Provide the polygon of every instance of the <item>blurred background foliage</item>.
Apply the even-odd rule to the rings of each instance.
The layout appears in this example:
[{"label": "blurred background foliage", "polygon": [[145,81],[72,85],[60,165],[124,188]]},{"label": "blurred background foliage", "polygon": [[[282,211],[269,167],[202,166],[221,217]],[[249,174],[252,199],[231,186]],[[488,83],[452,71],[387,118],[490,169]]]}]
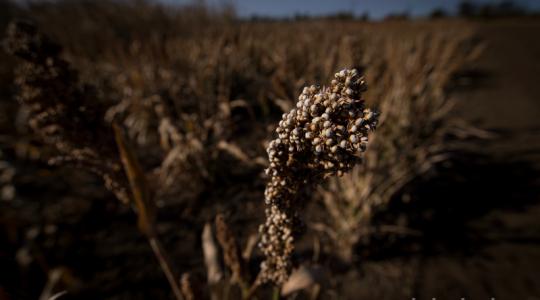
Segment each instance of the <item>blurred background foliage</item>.
[{"label": "blurred background foliage", "polygon": [[[37,28],[63,47],[62,57],[79,73],[79,83],[95,89],[95,100],[106,105],[105,123],[117,122],[124,129],[152,185],[161,186],[154,198],[157,209],[157,229],[179,272],[192,274],[195,281],[206,282],[201,240],[204,225],[220,213],[225,214],[240,245],[249,244],[263,218],[264,167],[267,163],[265,149],[283,112],[290,110],[304,85],[328,82],[335,72],[345,67],[355,67],[365,74],[368,83],[367,102],[381,110],[381,124],[365,157],[365,163],[343,178],[331,180],[312,194],[304,216],[308,231],[297,248],[296,264],[321,266],[327,276],[321,283],[320,299],[443,297],[523,298],[540,296],[536,271],[540,261],[538,207],[538,86],[538,43],[534,41],[540,25],[535,15],[510,2],[479,5],[462,1],[456,17],[440,9],[423,19],[413,19],[406,14],[389,15],[385,20],[369,21],[369,15],[356,16],[345,13],[319,17],[298,15],[290,19],[238,18],[233,6],[207,7],[202,1],[176,8],[146,1],[67,1],[16,3],[0,0],[0,32],[5,32],[7,24],[14,19],[31,20]],[[69,291],[64,297],[127,299],[168,298],[172,295],[154,257],[135,225],[137,216],[103,187],[101,179],[76,166],[51,166],[46,162],[57,154],[28,128],[29,110],[15,100],[19,90],[13,82],[17,59],[0,50],[0,266],[0,299],[35,299],[51,291]],[[256,249],[248,267],[254,273],[262,257]]]}]

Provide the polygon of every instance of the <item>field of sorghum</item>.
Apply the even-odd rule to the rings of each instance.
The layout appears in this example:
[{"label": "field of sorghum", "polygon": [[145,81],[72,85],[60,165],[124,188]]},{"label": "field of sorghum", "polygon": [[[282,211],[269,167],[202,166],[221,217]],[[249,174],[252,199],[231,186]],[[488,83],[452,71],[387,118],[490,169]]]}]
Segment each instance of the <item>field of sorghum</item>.
[{"label": "field of sorghum", "polygon": [[[453,110],[461,91],[475,88],[475,62],[486,46],[469,23],[460,20],[367,22],[340,20],[312,20],[293,22],[239,21],[229,11],[213,11],[197,6],[173,10],[145,3],[89,2],[63,2],[17,6],[0,1],[4,47],[0,55],[0,222],[2,237],[0,299],[70,298],[97,299],[222,299],[295,297],[299,299],[355,299],[359,296],[389,299],[409,299],[422,293],[423,259],[458,241],[462,243],[478,243],[467,238],[464,218],[484,212],[466,196],[452,198],[467,193],[463,178],[474,164],[488,160],[481,147],[499,134],[473,126]],[[510,172],[490,161],[488,165],[502,172]]]}]

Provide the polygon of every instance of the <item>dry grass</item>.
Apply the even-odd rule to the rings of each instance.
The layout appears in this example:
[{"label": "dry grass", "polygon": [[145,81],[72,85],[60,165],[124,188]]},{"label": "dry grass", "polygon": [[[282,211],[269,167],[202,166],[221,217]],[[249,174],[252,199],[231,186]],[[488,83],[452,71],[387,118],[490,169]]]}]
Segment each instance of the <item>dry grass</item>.
[{"label": "dry grass", "polygon": [[327,189],[321,189],[323,201],[333,220],[329,226],[314,226],[326,231],[334,241],[335,245],[345,260],[350,261],[353,254],[354,247],[360,239],[368,239],[374,229],[371,220],[373,214],[382,210],[403,191],[406,186],[414,180],[432,172],[435,166],[448,160],[453,153],[463,149],[470,137],[485,137],[484,133],[467,124],[451,112],[456,100],[451,98],[448,91],[453,75],[474,61],[482,49],[480,45],[474,43],[470,32],[449,32],[442,33],[423,32],[419,35],[403,32],[398,35],[394,32],[380,36],[373,42],[375,45],[366,50],[364,59],[367,63],[367,74],[373,87],[369,94],[369,99],[373,99],[383,112],[380,122],[380,129],[374,136],[365,156],[365,161],[350,174],[340,179],[332,180]]},{"label": "dry grass", "polygon": [[[461,22],[429,24],[400,22],[375,24],[346,21],[325,21],[258,23],[239,22],[224,14],[193,7],[188,11],[172,12],[146,4],[119,4],[108,2],[76,4],[64,2],[58,5],[34,4],[16,14],[31,16],[41,30],[65,47],[61,55],[55,47],[49,55],[32,57],[33,50],[11,43],[11,51],[26,61],[17,77],[22,105],[15,110],[29,109],[15,133],[30,140],[35,136],[25,132],[28,122],[44,143],[39,145],[44,158],[52,151],[61,155],[60,162],[76,162],[100,174],[120,200],[134,207],[139,219],[139,228],[147,236],[178,298],[194,299],[200,292],[205,297],[267,297],[271,293],[265,285],[259,291],[248,287],[256,277],[260,253],[252,256],[253,234],[262,219],[264,179],[261,174],[267,163],[265,149],[282,113],[290,110],[303,86],[328,81],[337,69],[355,67],[365,71],[369,88],[365,98],[382,111],[379,128],[365,154],[363,164],[341,179],[331,180],[318,197],[323,199],[330,222],[313,224],[333,239],[323,250],[348,260],[354,255],[354,246],[372,230],[372,215],[400,196],[404,186],[431,171],[433,166],[446,160],[475,131],[451,114],[452,104],[449,92],[454,74],[477,57],[479,49]],[[179,239],[190,232],[203,232],[203,242],[190,245],[181,243],[161,245],[156,235]],[[201,289],[196,274],[204,272],[203,251],[211,290]],[[178,257],[175,249],[194,247],[201,250],[189,250],[194,257]],[[207,221],[215,215],[219,247]],[[189,229],[178,230],[179,215],[192,222]],[[45,114],[49,114],[45,123],[32,122]],[[296,256],[295,266],[310,259]],[[169,226],[174,232],[159,229],[160,223]],[[9,165],[1,164],[3,174],[9,171]],[[120,144],[120,155],[110,150]],[[245,245],[247,255],[241,255],[240,245]],[[92,108],[92,117],[84,113],[87,107]],[[2,191],[8,189],[4,179],[2,174]],[[228,223],[220,213],[231,214]],[[172,260],[162,247],[171,249]],[[66,284],[73,294],[78,288]],[[53,55],[52,68],[46,59]],[[181,282],[176,270],[184,273]],[[180,268],[172,262],[183,261]],[[73,120],[78,127],[69,127]]]}]

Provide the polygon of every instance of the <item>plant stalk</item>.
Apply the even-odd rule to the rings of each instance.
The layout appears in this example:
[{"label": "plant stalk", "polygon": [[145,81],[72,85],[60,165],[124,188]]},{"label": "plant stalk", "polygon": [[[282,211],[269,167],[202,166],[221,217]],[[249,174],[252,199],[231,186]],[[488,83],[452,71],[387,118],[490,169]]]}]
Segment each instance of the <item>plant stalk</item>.
[{"label": "plant stalk", "polygon": [[171,265],[170,259],[157,236],[153,236],[148,238],[149,243],[155,255],[159,262],[161,268],[166,277],[177,300],[183,300],[183,296],[179,285],[177,280],[177,276],[175,275]]},{"label": "plant stalk", "polygon": [[120,157],[129,182],[130,187],[138,218],[138,226],[141,232],[146,236],[153,251],[159,262],[160,266],[166,277],[177,300],[183,300],[183,296],[179,285],[180,281],[178,276],[175,275],[172,266],[169,256],[165,250],[155,231],[155,207],[152,200],[150,188],[147,183],[146,178],[138,161],[133,150],[124,136],[122,130],[117,124],[113,124],[113,128],[117,145],[119,149]]}]

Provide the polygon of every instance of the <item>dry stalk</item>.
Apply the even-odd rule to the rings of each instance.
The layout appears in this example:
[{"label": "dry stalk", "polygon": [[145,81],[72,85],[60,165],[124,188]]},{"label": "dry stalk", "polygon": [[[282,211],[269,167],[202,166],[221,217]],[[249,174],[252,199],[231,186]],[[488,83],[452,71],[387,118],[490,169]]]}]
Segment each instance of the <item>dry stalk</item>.
[{"label": "dry stalk", "polygon": [[203,299],[202,294],[200,287],[197,283],[192,277],[190,273],[184,273],[181,278],[181,285],[182,293],[183,295],[185,300],[196,300]]},{"label": "dry stalk", "polygon": [[119,125],[113,124],[115,136],[119,150],[122,163],[130,184],[132,194],[137,211],[139,229],[147,236],[150,245],[168,281],[175,296],[179,300],[183,298],[178,278],[174,272],[170,258],[163,246],[154,228],[155,212],[155,208],[153,204],[149,188],[144,174],[133,151],[125,139]]},{"label": "dry stalk", "polygon": [[211,287],[219,283],[223,276],[223,275],[219,261],[219,251],[216,244],[212,230],[212,226],[210,223],[206,223],[203,230],[202,237],[202,247],[207,274],[207,279],[208,283]]},{"label": "dry stalk", "polygon": [[[174,274],[171,262],[154,229],[154,221],[155,209],[153,205],[151,193],[144,174],[132,149],[128,144],[119,126],[113,125],[114,135],[109,125],[104,122],[105,108],[97,101],[89,86],[80,87],[77,72],[71,69],[68,63],[60,57],[61,48],[43,35],[31,24],[18,22],[10,24],[6,41],[6,47],[9,52],[19,57],[24,61],[19,68],[16,82],[20,88],[19,101],[30,108],[31,114],[29,121],[30,126],[47,143],[55,147],[62,154],[52,162],[70,162],[86,167],[104,178],[106,186],[124,203],[129,203],[133,199],[138,217],[138,226],[142,233],[146,235],[176,298],[183,299],[179,285],[178,277]],[[125,172],[123,176],[121,164]]]},{"label": "dry stalk", "polygon": [[348,175],[336,180],[331,180],[330,185],[322,191],[323,202],[331,217],[331,223],[324,229],[329,231],[338,252],[345,261],[352,260],[354,246],[362,236],[369,237],[372,215],[386,206],[396,193],[414,179],[432,170],[435,165],[448,159],[453,151],[459,148],[463,140],[477,134],[475,130],[451,113],[454,103],[446,90],[453,74],[478,56],[482,48],[472,42],[469,34],[447,34],[440,33],[431,35],[411,35],[379,37],[369,43],[377,46],[366,50],[367,76],[378,85],[370,91],[370,99],[376,99],[381,110],[385,112],[381,118],[377,133],[370,143],[370,148],[365,154],[365,163],[358,166]]}]

